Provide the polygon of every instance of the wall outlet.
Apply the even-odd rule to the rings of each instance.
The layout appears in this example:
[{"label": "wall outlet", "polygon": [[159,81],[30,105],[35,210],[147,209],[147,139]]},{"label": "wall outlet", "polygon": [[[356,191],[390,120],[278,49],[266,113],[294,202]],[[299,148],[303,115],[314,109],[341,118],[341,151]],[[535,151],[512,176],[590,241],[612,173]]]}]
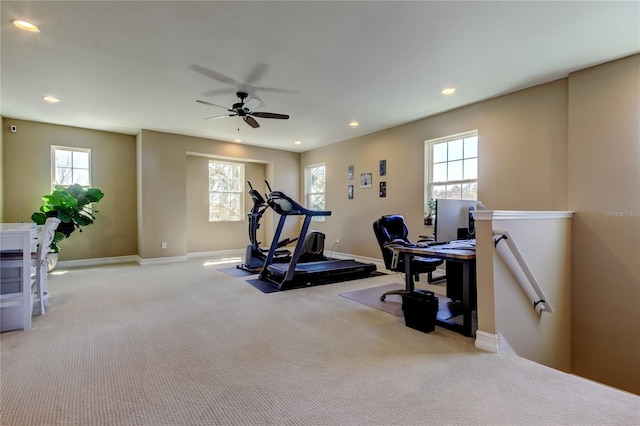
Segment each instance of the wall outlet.
[{"label": "wall outlet", "polygon": [[161,248],[163,249],[167,249],[167,242],[162,242],[161,244]]},{"label": "wall outlet", "polygon": [[337,240],[336,238],[335,245],[340,245],[340,239],[338,238]]}]

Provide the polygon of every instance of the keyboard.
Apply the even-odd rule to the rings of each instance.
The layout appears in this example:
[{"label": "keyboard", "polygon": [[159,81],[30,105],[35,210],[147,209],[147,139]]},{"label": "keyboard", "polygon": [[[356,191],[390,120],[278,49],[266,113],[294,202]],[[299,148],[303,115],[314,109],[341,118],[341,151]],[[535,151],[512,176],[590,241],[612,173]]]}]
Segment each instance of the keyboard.
[{"label": "keyboard", "polygon": [[476,245],[476,241],[473,239],[469,240],[458,240],[442,242],[426,241],[416,243],[416,246],[423,248],[433,247],[435,248],[442,245],[448,245],[443,249],[456,250],[454,249],[464,250],[475,251]]},{"label": "keyboard", "polygon": [[426,241],[422,242],[418,242],[416,245],[419,247],[429,247],[447,244],[449,244],[449,242],[439,242],[429,241]]}]

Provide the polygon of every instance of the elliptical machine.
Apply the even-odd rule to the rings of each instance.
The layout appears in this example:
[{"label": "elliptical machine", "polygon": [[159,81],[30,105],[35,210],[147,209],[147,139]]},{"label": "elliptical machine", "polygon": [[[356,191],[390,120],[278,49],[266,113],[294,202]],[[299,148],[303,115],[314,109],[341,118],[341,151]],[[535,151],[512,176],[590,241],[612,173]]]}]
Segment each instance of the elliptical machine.
[{"label": "elliptical machine", "polygon": [[[251,182],[247,181],[250,188],[248,192],[254,203],[252,208],[248,214],[249,221],[249,225],[248,229],[250,242],[247,246],[245,256],[245,262],[235,267],[251,273],[259,273],[263,267],[268,249],[262,249],[257,238],[257,231],[260,226],[260,220],[268,206],[265,200],[259,192],[253,188]],[[291,251],[286,250],[276,250],[274,258],[274,262],[289,262],[291,255]],[[277,247],[279,248],[296,241],[298,238],[291,239],[287,238],[278,243]]]}]

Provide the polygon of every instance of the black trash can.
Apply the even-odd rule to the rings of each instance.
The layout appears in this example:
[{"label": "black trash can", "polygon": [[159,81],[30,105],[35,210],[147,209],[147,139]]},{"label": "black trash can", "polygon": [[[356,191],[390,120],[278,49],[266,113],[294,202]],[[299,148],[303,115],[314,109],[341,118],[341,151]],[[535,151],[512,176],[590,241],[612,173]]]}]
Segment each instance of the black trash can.
[{"label": "black trash can", "polygon": [[438,307],[438,298],[430,291],[420,289],[403,294],[403,301],[402,308],[404,312],[405,324],[408,327],[427,333],[434,331]]}]

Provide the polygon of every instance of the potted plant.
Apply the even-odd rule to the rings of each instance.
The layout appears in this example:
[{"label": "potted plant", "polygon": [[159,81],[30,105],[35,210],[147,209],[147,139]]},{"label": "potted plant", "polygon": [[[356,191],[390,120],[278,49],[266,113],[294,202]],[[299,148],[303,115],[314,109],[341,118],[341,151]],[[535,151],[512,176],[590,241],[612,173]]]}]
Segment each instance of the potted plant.
[{"label": "potted plant", "polygon": [[60,185],[56,185],[53,191],[49,194],[42,197],[44,203],[37,212],[32,214],[31,218],[37,225],[43,225],[48,217],[58,217],[61,221],[56,231],[54,239],[50,247],[50,253],[57,254],[60,250],[58,243],[71,235],[77,229],[82,233],[82,227],[92,224],[95,219],[95,215],[98,211],[93,208],[92,204],[97,203],[104,197],[104,193],[100,189],[94,188],[90,188],[86,189],[78,184],[74,184],[67,187]]},{"label": "potted plant", "polygon": [[433,225],[433,217],[435,216],[436,210],[436,200],[432,198],[428,201],[427,205],[428,209],[427,215],[425,218],[425,225],[429,226]]}]

